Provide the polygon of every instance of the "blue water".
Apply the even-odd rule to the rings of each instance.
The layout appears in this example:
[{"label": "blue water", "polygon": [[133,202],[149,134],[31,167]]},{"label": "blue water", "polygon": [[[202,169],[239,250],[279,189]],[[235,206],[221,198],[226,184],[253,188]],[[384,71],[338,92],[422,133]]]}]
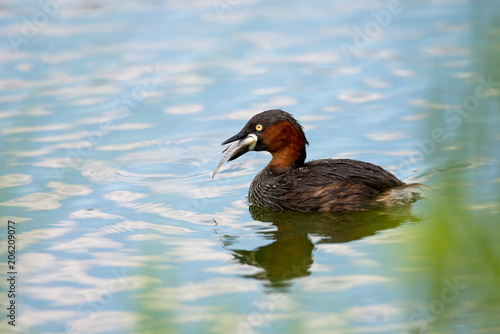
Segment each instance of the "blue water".
[{"label": "blue water", "polygon": [[[430,115],[440,115],[473,92],[478,74],[475,68],[474,48],[485,44],[489,29],[487,23],[494,19],[497,1],[485,1],[479,12],[466,1],[400,1],[396,7],[394,1],[187,1],[49,1],[6,2],[0,6],[0,199],[2,242],[7,241],[7,219],[16,222],[18,288],[16,327],[1,321],[2,332],[23,333],[333,333],[421,333],[435,321],[414,314],[433,301],[408,293],[408,283],[421,267],[418,255],[408,253],[403,246],[420,235],[423,226],[411,217],[423,214],[421,202],[412,211],[382,217],[366,215],[321,220],[318,216],[261,218],[250,211],[245,198],[252,178],[270,161],[268,153],[251,153],[223,166],[214,180],[210,177],[221,156],[221,142],[239,131],[251,116],[263,110],[279,108],[292,113],[305,128],[309,143],[308,158],[349,157],[382,165],[404,180],[425,182],[438,166],[441,152],[455,150],[453,135],[432,147],[421,133]],[[488,161],[479,171],[495,182],[496,174],[484,172],[498,160]],[[444,328],[444,332],[470,328],[466,317],[454,328]],[[444,315],[460,317],[468,308],[464,306]],[[3,290],[0,304],[5,311],[8,300]],[[432,100],[436,93],[442,93],[443,101]],[[478,204],[492,203],[486,195]],[[329,227],[347,222],[346,228]]]}]

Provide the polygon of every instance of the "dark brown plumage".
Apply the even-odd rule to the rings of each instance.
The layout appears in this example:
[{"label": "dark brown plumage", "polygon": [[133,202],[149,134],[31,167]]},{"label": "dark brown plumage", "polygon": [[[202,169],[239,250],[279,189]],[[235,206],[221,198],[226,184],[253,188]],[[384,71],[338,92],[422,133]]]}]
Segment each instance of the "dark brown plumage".
[{"label": "dark brown plumage", "polygon": [[378,166],[369,163],[347,159],[322,159],[309,162],[300,167],[284,171],[278,171],[268,166],[261,171],[254,179],[249,190],[249,202],[262,207],[281,210],[304,211],[357,211],[365,209],[374,204],[373,199],[378,195],[392,188],[406,185],[392,174]]},{"label": "dark brown plumage", "polygon": [[280,110],[268,110],[253,116],[238,134],[226,140],[223,144],[233,142],[214,173],[226,159],[233,160],[250,150],[271,152],[272,156],[270,163],[255,177],[250,186],[248,197],[249,203],[265,208],[306,212],[317,211],[339,212],[364,210],[382,204],[406,204],[419,199],[418,193],[414,192],[415,185],[406,185],[391,173],[378,166],[365,162],[348,159],[326,159],[316,160],[305,163],[307,140],[300,124],[289,114]]}]

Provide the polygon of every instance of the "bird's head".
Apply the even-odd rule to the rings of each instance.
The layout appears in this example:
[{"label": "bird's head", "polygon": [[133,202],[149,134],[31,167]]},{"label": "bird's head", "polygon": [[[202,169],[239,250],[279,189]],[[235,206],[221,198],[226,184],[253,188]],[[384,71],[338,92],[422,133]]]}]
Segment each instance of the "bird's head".
[{"label": "bird's head", "polygon": [[299,167],[303,165],[306,157],[306,151],[305,147],[308,143],[301,125],[288,113],[281,110],[267,110],[252,117],[242,129],[240,132],[223,142],[222,145],[233,143],[224,151],[225,153],[215,170],[212,177],[215,175],[220,167],[226,160],[231,161],[236,159],[249,151],[267,151],[271,153],[273,157],[269,164],[270,168],[282,170]]}]

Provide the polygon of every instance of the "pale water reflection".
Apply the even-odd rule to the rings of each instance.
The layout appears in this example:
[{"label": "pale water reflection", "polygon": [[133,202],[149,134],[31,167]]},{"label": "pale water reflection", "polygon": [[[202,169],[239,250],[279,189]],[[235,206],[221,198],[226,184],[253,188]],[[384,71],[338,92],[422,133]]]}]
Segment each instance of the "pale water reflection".
[{"label": "pale water reflection", "polygon": [[[0,5],[0,199],[1,255],[7,257],[7,220],[16,221],[17,326],[10,326],[2,312],[1,333],[210,333],[469,333],[498,331],[499,280],[498,249],[499,122],[498,49],[497,2],[487,0],[479,6],[464,0],[400,1],[401,10],[367,40],[356,35],[377,23],[374,15],[388,9],[389,1],[281,2],[247,1],[95,1],[73,0],[49,8],[36,1],[11,2]],[[304,127],[309,141],[308,158],[347,157],[373,162],[394,172],[403,180],[428,183],[427,199],[410,208],[347,214],[312,214],[278,213],[248,206],[245,197],[254,175],[270,160],[267,153],[248,155],[225,166],[213,181],[210,176],[220,158],[221,144],[257,112],[278,107],[294,114]],[[475,96],[481,105],[461,117],[454,108],[463,103],[462,111],[474,107]],[[3,279],[0,306],[4,311],[9,303]],[[477,97],[474,90],[481,81],[489,87]],[[349,55],[342,51],[345,44],[353,46]],[[446,139],[433,140],[441,129]]]}]

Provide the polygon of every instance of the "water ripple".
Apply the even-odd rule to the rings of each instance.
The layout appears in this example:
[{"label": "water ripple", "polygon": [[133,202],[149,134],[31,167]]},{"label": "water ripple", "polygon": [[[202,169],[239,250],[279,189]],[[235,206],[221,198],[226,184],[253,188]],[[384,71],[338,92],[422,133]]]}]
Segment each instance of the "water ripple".
[{"label": "water ripple", "polygon": [[9,174],[1,176],[0,177],[0,188],[14,187],[31,183],[33,179],[32,175],[16,173],[14,174]]},{"label": "water ripple", "polygon": [[[161,159],[155,159],[147,161],[122,161],[116,160],[105,162],[101,161],[83,165],[80,171],[82,175],[91,180],[97,182],[114,182],[119,181],[136,184],[145,185],[158,185],[158,183],[170,183],[174,180],[178,181],[182,179],[193,179],[207,174],[207,170],[200,170],[197,166],[201,161],[193,158],[185,159],[171,159],[163,158]],[[152,172],[150,173],[144,172],[148,170],[159,171],[157,170],[170,171],[172,173],[160,173]],[[177,174],[176,170],[183,170],[186,172],[181,175]],[[154,165],[161,164],[158,166]]]}]

